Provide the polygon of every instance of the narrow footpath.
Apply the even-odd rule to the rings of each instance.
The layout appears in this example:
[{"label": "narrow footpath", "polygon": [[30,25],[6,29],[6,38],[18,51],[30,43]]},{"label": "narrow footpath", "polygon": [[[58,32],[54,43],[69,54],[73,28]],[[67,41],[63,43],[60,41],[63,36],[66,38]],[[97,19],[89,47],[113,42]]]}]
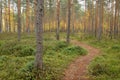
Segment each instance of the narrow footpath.
[{"label": "narrow footpath", "polygon": [[70,64],[66,70],[65,70],[63,79],[61,80],[90,80],[88,75],[87,72],[88,74],[88,69],[87,68],[91,61],[100,54],[100,53],[99,49],[97,49],[88,45],[84,43],[79,42],[79,41],[74,40],[71,42],[75,45],[81,46],[82,47],[88,51],[88,54],[87,55],[78,57],[77,59]]}]

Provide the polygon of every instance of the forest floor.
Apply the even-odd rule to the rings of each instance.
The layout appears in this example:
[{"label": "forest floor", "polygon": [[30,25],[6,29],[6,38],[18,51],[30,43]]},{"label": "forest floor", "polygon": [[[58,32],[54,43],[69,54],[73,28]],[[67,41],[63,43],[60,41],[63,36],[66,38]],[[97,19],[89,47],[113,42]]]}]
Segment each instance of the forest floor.
[{"label": "forest floor", "polygon": [[63,80],[89,80],[89,77],[87,73],[88,73],[88,68],[87,70],[88,66],[92,60],[100,54],[100,50],[96,48],[90,46],[84,43],[74,40],[73,39],[72,44],[83,47],[84,48],[88,51],[88,55],[84,56],[81,56],[79,57],[69,65],[69,67],[65,70]]},{"label": "forest floor", "polygon": [[[71,34],[71,44],[67,44],[65,41],[66,35],[66,33],[61,33],[60,35],[61,40],[57,41],[55,37],[56,33],[45,33],[44,36],[44,53],[43,57],[44,67],[44,75],[43,75],[41,80],[61,80],[62,77],[62,80],[120,80],[120,39],[112,39],[112,40],[108,37],[104,37],[104,35],[102,41],[98,41],[95,37],[80,33]],[[35,57],[36,47],[36,40],[35,33],[30,33],[28,36],[28,33],[22,33],[21,40],[19,43],[17,40],[17,33],[4,33],[0,34],[0,80],[36,80],[35,77],[34,61]]]}]

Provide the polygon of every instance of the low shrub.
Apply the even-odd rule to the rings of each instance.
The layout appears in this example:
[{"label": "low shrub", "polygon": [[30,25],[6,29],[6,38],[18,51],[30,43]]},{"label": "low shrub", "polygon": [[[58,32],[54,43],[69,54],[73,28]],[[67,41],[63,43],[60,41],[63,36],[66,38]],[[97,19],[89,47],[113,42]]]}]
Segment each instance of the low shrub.
[{"label": "low shrub", "polygon": [[62,53],[68,54],[70,54],[68,55],[73,54],[86,55],[87,51],[79,46],[72,46],[68,47],[64,49],[63,49]]},{"label": "low shrub", "polygon": [[34,61],[31,61],[29,62],[24,66],[21,68],[20,73],[21,73],[20,77],[25,80],[35,80],[35,74],[34,65]]},{"label": "low shrub", "polygon": [[68,44],[67,43],[63,41],[59,41],[56,45],[56,49],[68,47]]},{"label": "low shrub", "polygon": [[0,47],[0,55],[10,55],[22,57],[27,56],[34,55],[35,53],[35,49],[29,46],[25,45],[21,45],[16,42],[10,42],[6,44],[5,44]]},{"label": "low shrub", "polygon": [[108,72],[108,65],[106,64],[101,64],[97,63],[99,64],[95,64],[90,73],[95,76],[97,76],[101,75],[109,73]]},{"label": "low shrub", "polygon": [[109,51],[112,52],[110,51],[115,52],[120,52],[120,45],[114,45],[107,51]]},{"label": "low shrub", "polygon": [[14,51],[14,46],[16,46],[17,42],[11,42],[7,43],[1,46],[0,49],[0,55],[12,55],[13,54],[15,50]]}]

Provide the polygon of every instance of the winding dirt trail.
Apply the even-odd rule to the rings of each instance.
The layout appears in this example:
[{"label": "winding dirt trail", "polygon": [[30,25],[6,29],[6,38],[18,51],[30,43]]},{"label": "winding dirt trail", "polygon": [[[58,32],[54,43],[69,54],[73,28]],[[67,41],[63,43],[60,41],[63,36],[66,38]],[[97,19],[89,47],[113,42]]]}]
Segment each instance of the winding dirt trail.
[{"label": "winding dirt trail", "polygon": [[87,72],[87,68],[90,63],[94,58],[98,56],[100,52],[99,49],[97,49],[88,45],[84,43],[78,42],[80,41],[73,40],[72,43],[76,45],[80,46],[86,49],[87,49],[88,53],[88,55],[79,57],[69,65],[69,67],[65,70],[63,79],[61,80],[90,80],[88,75],[87,74],[88,70]]}]

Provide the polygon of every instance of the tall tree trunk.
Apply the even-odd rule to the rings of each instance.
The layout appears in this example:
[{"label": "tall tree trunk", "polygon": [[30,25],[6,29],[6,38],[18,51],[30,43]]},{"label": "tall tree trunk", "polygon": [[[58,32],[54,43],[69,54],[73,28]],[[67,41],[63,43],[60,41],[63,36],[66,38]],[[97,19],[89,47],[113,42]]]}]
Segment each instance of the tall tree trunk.
[{"label": "tall tree trunk", "polygon": [[119,5],[120,7],[120,0],[118,2],[118,8],[117,21],[117,35],[119,38],[119,22],[120,10]]},{"label": "tall tree trunk", "polygon": [[11,20],[12,20],[11,24],[12,28],[12,31],[15,32],[15,23],[16,25],[15,21],[16,23],[15,18],[15,8],[14,10],[16,3],[15,5],[13,0],[11,4],[12,4],[12,10],[11,8],[12,11],[11,18],[12,16]]},{"label": "tall tree trunk", "polygon": [[86,0],[85,1],[85,10],[84,21],[84,31],[86,34]]},{"label": "tall tree trunk", "polygon": [[98,23],[98,1],[96,1],[96,5],[95,16],[95,37],[97,37],[97,33]]},{"label": "tall tree trunk", "polygon": [[67,34],[67,41],[66,39],[67,43],[70,43],[70,30],[71,18],[71,0],[68,0],[68,21]]},{"label": "tall tree trunk", "polygon": [[110,37],[112,40],[113,32],[113,22],[114,20],[113,19],[114,7],[113,8],[114,2],[112,0],[112,5],[110,2],[111,6],[112,10],[111,8],[110,20]]},{"label": "tall tree trunk", "polygon": [[13,20],[12,24],[13,28],[13,32],[15,32],[15,21],[14,10],[14,4],[15,6],[14,1],[12,1],[12,6],[13,4],[12,11],[13,11],[12,16],[13,17],[12,22]]},{"label": "tall tree trunk", "polygon": [[0,34],[2,31],[2,0],[0,0]]},{"label": "tall tree trunk", "polygon": [[4,3],[5,9],[5,17],[4,15],[5,21],[5,31],[8,32],[9,32],[8,19],[8,15],[7,6],[7,0],[5,0],[6,3]]},{"label": "tall tree trunk", "polygon": [[101,0],[98,0],[98,4],[99,10],[98,8],[99,13],[98,11],[99,20],[98,18],[99,22],[98,27],[99,25],[98,30],[98,35],[97,36],[98,40],[100,40],[102,36],[102,32],[103,22],[103,0],[99,1]]},{"label": "tall tree trunk", "polygon": [[[24,27],[23,28],[23,32],[26,32],[26,21],[25,23],[26,17],[25,19],[26,14],[23,14],[24,22],[23,21]],[[23,12],[25,12],[25,9],[23,9]]]},{"label": "tall tree trunk", "polygon": [[52,0],[49,0],[49,30],[51,33],[51,18],[52,10],[51,12],[52,6]]},{"label": "tall tree trunk", "polygon": [[119,9],[118,10],[119,6],[119,1],[118,0],[114,0],[116,1],[115,8],[115,13],[114,26],[114,38],[117,38],[118,33],[117,35],[118,31],[118,21],[119,11],[118,13]]},{"label": "tall tree trunk", "polygon": [[57,27],[56,31],[57,29],[56,34],[56,39],[59,40],[59,34],[60,22],[60,17],[59,19],[60,15],[60,0],[57,0]]},{"label": "tall tree trunk", "polygon": [[76,21],[75,16],[76,18],[75,13],[75,5],[74,0],[72,0],[72,32],[74,35],[75,29],[75,19]]},{"label": "tall tree trunk", "polygon": [[21,37],[21,0],[18,0],[17,7],[18,5],[18,41],[20,41]]},{"label": "tall tree trunk", "polygon": [[29,10],[29,0],[26,0],[26,32],[28,32],[29,34],[30,30],[30,26],[29,23],[30,25],[29,20],[29,13],[30,15]]},{"label": "tall tree trunk", "polygon": [[9,32],[11,32],[11,20],[10,9],[11,11],[10,5],[10,1],[12,0],[8,0],[8,6],[9,10],[8,8],[9,12],[8,10],[9,16]]},{"label": "tall tree trunk", "polygon": [[91,17],[91,21],[92,31],[91,29],[92,32],[92,36],[94,33],[94,6],[93,2],[95,1],[92,0],[92,4],[91,15],[92,19]]},{"label": "tall tree trunk", "polygon": [[88,30],[87,29],[88,34],[91,34],[91,18],[92,20],[91,16],[91,12],[92,14],[91,9],[91,5],[89,1],[88,2],[88,6],[87,6],[88,8],[88,12],[89,16],[88,17],[88,21],[87,28]]},{"label": "tall tree trunk", "polygon": [[37,1],[38,0],[34,0],[34,29],[36,32],[36,26],[35,28],[36,20],[36,11],[37,5],[36,7]]},{"label": "tall tree trunk", "polygon": [[36,17],[36,33],[37,47],[36,55],[35,60],[36,58],[35,62],[35,66],[38,71],[37,75],[36,76],[36,80],[40,80],[40,76],[38,75],[40,75],[39,70],[42,70],[43,66],[43,57],[42,59],[43,55],[43,23],[44,9],[44,0],[37,0],[37,4]]}]

